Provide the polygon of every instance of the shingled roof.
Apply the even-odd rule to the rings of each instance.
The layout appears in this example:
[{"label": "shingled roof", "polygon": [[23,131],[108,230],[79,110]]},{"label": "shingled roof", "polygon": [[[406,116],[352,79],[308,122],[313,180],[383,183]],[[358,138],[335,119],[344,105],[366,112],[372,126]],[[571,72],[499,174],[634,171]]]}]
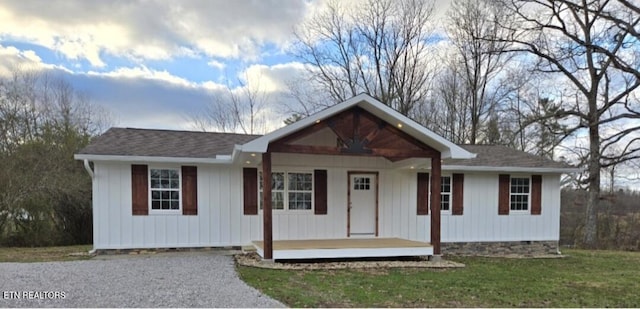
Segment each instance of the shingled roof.
[{"label": "shingled roof", "polygon": [[163,130],[124,128],[111,128],[103,134],[93,139],[89,145],[81,150],[78,154],[103,155],[128,156],[180,157],[185,158],[214,158],[218,155],[231,155],[235,144],[243,144],[260,136],[230,133],[220,133],[185,131]]},{"label": "shingled roof", "polygon": [[[86,147],[77,154],[119,156],[141,156],[187,158],[214,158],[218,155],[231,155],[236,144],[241,145],[261,136],[243,134],[164,130],[124,128],[112,128],[96,138]],[[494,145],[459,145],[466,150],[477,155],[475,159],[450,159],[444,160],[443,165],[462,166],[543,168],[556,168],[563,169],[571,167],[563,163],[554,161],[504,146]]]},{"label": "shingled roof", "polygon": [[508,147],[500,145],[459,145],[464,149],[477,155],[476,158],[460,160],[460,159],[445,159],[442,165],[470,166],[512,167],[539,168],[555,168],[564,169],[572,167],[562,162],[558,162]]}]

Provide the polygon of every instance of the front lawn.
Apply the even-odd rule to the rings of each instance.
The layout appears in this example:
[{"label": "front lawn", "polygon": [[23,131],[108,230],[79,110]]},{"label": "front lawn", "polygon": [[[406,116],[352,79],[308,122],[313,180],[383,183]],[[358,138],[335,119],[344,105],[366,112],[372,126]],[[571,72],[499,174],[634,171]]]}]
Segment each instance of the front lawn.
[{"label": "front lawn", "polygon": [[38,262],[61,261],[65,261],[89,259],[91,257],[86,254],[92,247],[92,245],[78,245],[76,246],[42,247],[29,248],[13,247],[4,248],[0,247],[0,262]]},{"label": "front lawn", "polygon": [[557,259],[452,258],[452,260],[467,264],[467,268],[442,270],[428,269],[398,269],[311,271],[289,270],[275,270],[238,266],[238,271],[242,279],[250,285],[292,307],[636,307],[640,306],[640,253],[636,252],[565,250],[569,258]]}]

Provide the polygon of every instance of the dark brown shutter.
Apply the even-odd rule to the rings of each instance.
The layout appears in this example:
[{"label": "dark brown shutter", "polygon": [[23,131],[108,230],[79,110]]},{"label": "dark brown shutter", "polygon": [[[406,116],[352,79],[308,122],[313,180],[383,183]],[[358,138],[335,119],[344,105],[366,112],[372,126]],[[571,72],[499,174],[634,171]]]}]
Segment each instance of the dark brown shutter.
[{"label": "dark brown shutter", "polygon": [[510,210],[510,175],[506,174],[499,174],[499,204],[498,215],[508,215]]},{"label": "dark brown shutter", "polygon": [[257,185],[258,179],[258,175],[257,168],[243,168],[243,190],[244,212],[245,215],[258,215],[258,189]]},{"label": "dark brown shutter", "polygon": [[464,202],[463,198],[464,186],[464,174],[458,174],[454,173],[452,176],[452,215],[463,215],[463,208]]},{"label": "dark brown shutter", "polygon": [[534,215],[540,215],[541,213],[541,196],[542,180],[542,176],[540,175],[532,175],[531,198],[531,214]]},{"label": "dark brown shutter", "polygon": [[182,199],[183,215],[198,215],[197,194],[197,166],[182,166]]},{"label": "dark brown shutter", "polygon": [[147,165],[131,165],[132,197],[132,215],[148,215],[149,210],[148,197],[149,199],[148,190],[148,169]]},{"label": "dark brown shutter", "polygon": [[417,173],[417,215],[429,215],[429,173]]},{"label": "dark brown shutter", "polygon": [[315,208],[314,213],[317,215],[326,215],[327,213],[327,170],[314,170],[314,204]]}]

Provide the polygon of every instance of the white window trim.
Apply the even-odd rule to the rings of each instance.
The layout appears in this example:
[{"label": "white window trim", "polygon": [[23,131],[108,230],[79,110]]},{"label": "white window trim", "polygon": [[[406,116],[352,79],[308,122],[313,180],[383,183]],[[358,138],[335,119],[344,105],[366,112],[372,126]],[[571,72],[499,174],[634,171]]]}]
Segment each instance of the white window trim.
[{"label": "white window trim", "polygon": [[[523,175],[513,174],[515,175],[510,175],[509,184],[509,213],[512,214],[530,214],[531,208],[531,196],[532,182],[531,175]],[[512,193],[511,190],[511,182],[513,178],[523,178],[528,179],[529,183],[529,192],[525,194],[519,193]],[[527,209],[525,210],[515,210],[511,208],[511,196],[514,195],[527,195]]]},{"label": "white window trim", "polygon": [[[447,195],[449,196],[449,209],[447,210],[443,210],[441,206],[441,202],[439,202],[440,210],[441,214],[451,214],[452,210],[453,202],[453,193],[452,195],[453,189],[453,176],[449,174],[442,174],[441,177],[441,187],[442,185],[442,178],[445,177],[449,177],[450,181],[450,189]],[[441,190],[440,194],[443,195],[442,190]]]},{"label": "white window trim", "polygon": [[[181,167],[169,166],[148,166],[147,176],[148,178],[148,182],[147,186],[148,190],[148,203],[149,215],[181,215],[182,213],[183,194],[182,189],[182,172]],[[179,198],[179,206],[177,210],[171,209],[152,209],[152,199],[151,176],[151,169],[168,170],[176,170],[178,174],[179,186],[178,184]],[[171,191],[175,191],[177,190],[169,190]]]},{"label": "white window trim", "polygon": [[[272,170],[271,173],[284,173],[284,190],[282,190],[283,194],[283,209],[276,209],[272,208],[272,212],[280,214],[304,214],[309,213],[313,214],[315,207],[315,174],[313,170],[295,170],[279,169],[277,170]],[[300,173],[311,174],[311,209],[289,209],[289,199],[288,195],[289,191],[288,173]],[[260,169],[258,176],[258,197],[260,197],[261,188],[260,177],[262,172]],[[258,205],[258,210],[261,214],[263,210],[262,203],[262,198],[259,198]],[[307,192],[305,191],[301,191],[295,190],[291,192]]]}]

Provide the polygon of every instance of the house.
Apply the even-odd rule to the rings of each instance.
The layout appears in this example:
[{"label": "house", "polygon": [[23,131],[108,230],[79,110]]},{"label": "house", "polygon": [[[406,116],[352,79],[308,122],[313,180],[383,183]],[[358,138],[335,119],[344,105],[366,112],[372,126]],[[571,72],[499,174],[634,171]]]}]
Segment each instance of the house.
[{"label": "house", "polygon": [[93,179],[93,211],[94,249],[255,246],[264,259],[411,255],[438,255],[449,252],[556,252],[559,238],[560,212],[560,176],[575,170],[566,165],[501,146],[456,145],[365,94],[362,94],[263,136],[240,134],[113,128],[96,138],[74,158],[82,160]]}]

